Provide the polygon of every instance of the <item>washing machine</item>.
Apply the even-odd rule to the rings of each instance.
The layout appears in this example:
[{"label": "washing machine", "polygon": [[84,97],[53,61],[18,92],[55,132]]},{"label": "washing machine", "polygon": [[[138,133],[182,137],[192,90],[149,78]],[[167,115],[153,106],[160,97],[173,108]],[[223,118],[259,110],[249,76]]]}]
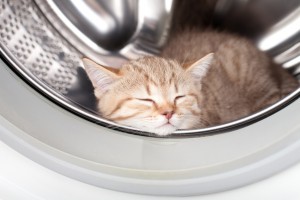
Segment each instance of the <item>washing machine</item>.
[{"label": "washing machine", "polygon": [[[179,196],[191,199],[217,200],[226,199],[300,199],[300,169],[300,88],[273,105],[250,116],[229,123],[203,129],[187,130],[180,130],[169,136],[161,137],[129,127],[119,125],[102,118],[96,113],[96,101],[93,95],[93,88],[86,75],[81,62],[82,56],[87,56],[101,63],[119,65],[127,60],[143,55],[155,54],[159,52],[170,34],[172,17],[176,16],[176,0],[90,0],[86,1],[82,0],[0,0],[0,44],[1,48],[0,79],[0,197],[4,199],[155,199],[172,199]],[[300,62],[300,2],[296,0],[285,1],[275,0],[250,1],[236,0],[217,0],[209,4],[214,26],[221,26],[250,38],[261,50],[266,52],[294,76],[298,78]]]}]

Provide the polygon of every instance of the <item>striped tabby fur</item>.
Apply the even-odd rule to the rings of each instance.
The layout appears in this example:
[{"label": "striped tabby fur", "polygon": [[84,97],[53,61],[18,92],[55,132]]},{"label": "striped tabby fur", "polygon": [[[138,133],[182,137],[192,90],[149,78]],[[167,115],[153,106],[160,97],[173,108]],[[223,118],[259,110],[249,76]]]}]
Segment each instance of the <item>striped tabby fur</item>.
[{"label": "striped tabby fur", "polygon": [[151,132],[161,135],[167,135],[178,129],[190,129],[201,128],[226,123],[254,113],[272,104],[287,95],[298,87],[298,81],[279,66],[275,64],[263,53],[259,51],[247,40],[234,35],[209,31],[203,32],[190,30],[177,33],[172,37],[160,57],[146,57],[130,61],[117,70],[99,65],[88,59],[83,59],[87,73],[92,82],[95,89],[95,94],[99,101],[98,105],[100,113],[103,117],[121,124],[138,128],[144,131]]}]

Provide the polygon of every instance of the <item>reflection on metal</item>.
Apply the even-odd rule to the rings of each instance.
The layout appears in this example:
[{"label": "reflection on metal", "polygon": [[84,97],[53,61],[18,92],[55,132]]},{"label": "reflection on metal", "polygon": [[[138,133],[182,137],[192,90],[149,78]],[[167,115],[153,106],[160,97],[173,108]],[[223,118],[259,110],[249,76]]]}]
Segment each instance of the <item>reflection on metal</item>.
[{"label": "reflection on metal", "polygon": [[85,40],[88,40],[96,45],[109,50],[113,50],[118,49],[128,42],[136,30],[137,24],[137,11],[138,1],[136,0],[129,0],[125,1],[121,0],[112,0],[108,1],[102,0],[92,0],[88,1],[80,0],[75,1],[67,0],[62,1],[58,0],[49,0],[44,2],[49,4],[68,28],[69,28],[76,34],[78,38],[84,37]]},{"label": "reflection on metal", "polygon": [[[0,0],[0,50],[2,58],[8,62],[13,69],[21,74],[26,81],[37,88],[48,97],[68,109],[98,124],[134,134],[151,135],[150,133],[143,133],[131,128],[117,125],[98,116],[96,112],[96,100],[93,94],[93,88],[82,67],[81,59],[82,55],[90,57],[101,63],[116,67],[127,59],[146,54],[156,54],[163,46],[167,38],[172,11],[173,0],[117,0],[107,1],[101,0],[75,1],[67,0],[63,1],[55,0]],[[298,0],[287,3],[277,0],[248,1],[236,0],[219,0],[216,5],[214,20],[217,24],[224,26],[247,36],[255,42],[261,48],[269,52],[276,61],[296,74],[300,72],[297,67],[300,63],[299,38],[299,12],[300,5]],[[234,128],[238,128],[265,117],[286,105],[300,95],[298,90],[285,99],[260,112],[245,118],[226,124],[205,129],[180,131],[176,133],[183,133],[180,137],[210,134]],[[290,30],[281,39],[274,39],[276,35],[286,30]],[[269,6],[271,2],[273,7],[266,12],[263,6]]]},{"label": "reflection on metal", "polygon": [[87,56],[101,63],[117,67],[128,58],[134,59],[143,54],[157,54],[165,43],[169,28],[173,0],[116,0],[109,1],[101,0],[92,0],[86,1],[80,0],[76,1],[68,0],[63,1],[57,0],[34,0],[43,13],[60,34],[67,38],[70,43]]},{"label": "reflection on metal", "polygon": [[[282,49],[285,49],[296,43],[295,42],[294,39],[300,41],[300,6],[298,9],[294,11],[282,20],[275,24],[267,33],[263,35],[258,43],[258,46],[261,50],[266,51],[274,51],[274,49],[280,47],[278,46],[283,46]],[[280,48],[279,50],[276,51],[280,51]]]},{"label": "reflection on metal", "polygon": [[295,74],[299,74],[300,60],[300,47],[299,49],[300,41],[300,7],[294,11],[282,20],[277,23],[261,37],[258,41],[258,47],[263,50],[266,51],[275,56],[274,60],[278,63],[283,65],[283,67],[288,69]]},{"label": "reflection on metal", "polygon": [[216,6],[215,14],[217,23],[251,38],[257,43],[258,48],[274,57],[275,62],[290,70],[293,74],[299,74],[300,58],[300,53],[299,49],[300,39],[300,0],[291,0],[286,2],[279,0],[264,0],[260,1],[246,0],[219,0]]}]

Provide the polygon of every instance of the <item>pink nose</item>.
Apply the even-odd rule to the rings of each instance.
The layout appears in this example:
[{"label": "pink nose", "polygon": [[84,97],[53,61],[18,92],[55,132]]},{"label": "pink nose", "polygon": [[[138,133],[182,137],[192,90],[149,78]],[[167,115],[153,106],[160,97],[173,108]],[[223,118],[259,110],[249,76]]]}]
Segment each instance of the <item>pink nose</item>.
[{"label": "pink nose", "polygon": [[169,112],[164,112],[163,114],[168,120],[172,118],[173,112],[173,111]]}]

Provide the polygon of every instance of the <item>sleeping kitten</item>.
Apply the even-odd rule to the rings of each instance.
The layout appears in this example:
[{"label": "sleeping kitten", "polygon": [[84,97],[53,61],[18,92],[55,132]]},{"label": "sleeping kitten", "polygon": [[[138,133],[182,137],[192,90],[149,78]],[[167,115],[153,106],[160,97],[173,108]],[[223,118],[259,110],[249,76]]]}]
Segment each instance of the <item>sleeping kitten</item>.
[{"label": "sleeping kitten", "polygon": [[247,40],[237,36],[224,33],[191,31],[184,31],[172,37],[160,57],[144,57],[137,60],[132,60],[125,64],[118,70],[100,65],[86,58],[82,59],[87,73],[94,86],[100,112],[103,117],[121,124],[137,128],[143,131],[152,132],[159,135],[167,135],[178,129],[191,129],[208,127],[232,121],[244,117],[260,110],[272,104],[287,95],[298,87],[297,81],[283,69],[275,64],[263,53],[259,51]]}]

